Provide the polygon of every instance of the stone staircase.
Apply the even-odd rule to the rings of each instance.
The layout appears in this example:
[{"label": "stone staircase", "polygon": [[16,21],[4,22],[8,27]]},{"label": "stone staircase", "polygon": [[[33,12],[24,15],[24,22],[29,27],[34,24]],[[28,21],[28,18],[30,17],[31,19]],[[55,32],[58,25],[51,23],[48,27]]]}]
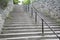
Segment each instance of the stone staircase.
[{"label": "stone staircase", "polygon": [[[44,37],[42,34],[42,28],[40,23],[40,25],[34,24],[34,21],[32,20],[31,19],[27,14],[28,13],[23,13],[22,8],[21,10],[21,5],[20,7],[18,6],[14,8],[17,10],[15,10],[10,14],[14,17],[10,20],[6,20],[4,27],[2,30],[1,34],[0,35],[0,40],[59,40],[56,36],[48,27],[49,26],[44,26]],[[60,35],[60,26],[51,26],[51,29],[52,27],[55,32],[55,34],[56,32],[59,37]],[[22,16],[21,17],[21,15],[22,15]]]}]

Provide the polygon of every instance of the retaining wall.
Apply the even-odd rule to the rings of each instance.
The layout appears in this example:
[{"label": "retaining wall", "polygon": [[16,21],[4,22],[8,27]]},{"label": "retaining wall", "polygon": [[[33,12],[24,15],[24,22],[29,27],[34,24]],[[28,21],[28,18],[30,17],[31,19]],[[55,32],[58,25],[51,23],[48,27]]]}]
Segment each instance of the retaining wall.
[{"label": "retaining wall", "polygon": [[8,15],[13,9],[14,5],[13,4],[13,0],[9,0],[8,6],[7,6],[5,10],[4,10],[0,8],[0,34],[1,32],[1,31],[3,27],[6,17],[8,17]]}]

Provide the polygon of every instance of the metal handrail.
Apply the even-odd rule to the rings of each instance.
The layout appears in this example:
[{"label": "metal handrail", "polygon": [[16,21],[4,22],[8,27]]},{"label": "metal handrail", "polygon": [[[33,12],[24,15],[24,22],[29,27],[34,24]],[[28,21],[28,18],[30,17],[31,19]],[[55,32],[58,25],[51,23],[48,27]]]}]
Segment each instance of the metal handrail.
[{"label": "metal handrail", "polygon": [[[50,29],[56,36],[58,39],[59,37],[59,40],[60,40],[60,37],[56,34],[58,33],[55,33],[55,32],[45,20],[40,16],[39,15],[39,13],[38,15],[37,12],[40,13],[32,4],[32,8],[31,6],[32,10],[34,9],[36,14],[35,13],[36,19],[35,17],[35,22],[37,22],[37,14],[40,18],[41,18],[42,22],[42,35],[44,35],[44,21],[45,23]],[[32,11],[32,13],[33,13],[33,12]]]}]

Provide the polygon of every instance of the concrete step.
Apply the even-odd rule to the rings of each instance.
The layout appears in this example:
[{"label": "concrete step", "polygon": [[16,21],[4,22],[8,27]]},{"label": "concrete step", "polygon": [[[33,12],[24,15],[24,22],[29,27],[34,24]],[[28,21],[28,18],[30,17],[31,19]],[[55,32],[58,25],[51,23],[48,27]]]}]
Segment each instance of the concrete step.
[{"label": "concrete step", "polygon": [[20,30],[3,30],[2,33],[16,33],[27,32],[40,32],[42,30],[38,29],[24,29]]},{"label": "concrete step", "polygon": [[36,24],[20,24],[22,25],[18,24],[20,25],[16,24],[18,25],[4,25],[4,27],[13,27],[24,26],[40,26],[42,25]]},{"label": "concrete step", "polygon": [[[42,32],[42,29],[26,29],[24,30],[3,30],[2,33],[17,33],[28,32]],[[44,30],[44,32],[52,32],[49,28],[48,30]],[[55,33],[59,33],[60,31],[60,30],[54,30]]]},{"label": "concrete step", "polygon": [[[42,28],[36,27],[30,27],[32,28],[28,27],[29,28],[20,27],[12,28],[14,27],[9,28],[5,27],[7,28],[2,28],[2,30],[18,30],[25,29],[23,30],[28,29],[42,29]],[[56,27],[52,28],[54,30],[60,30],[60,28],[54,28]],[[48,28],[44,28],[45,29],[51,29],[47,27]]]},{"label": "concrete step", "polygon": [[[8,27],[3,27],[6,28],[42,28],[42,26],[35,25],[37,26],[33,25],[27,25],[23,26],[25,25],[21,25],[19,26],[15,27],[17,26],[13,27],[15,26],[10,27],[12,26]],[[49,26],[52,28],[60,28],[60,26]],[[44,26],[44,28],[50,28],[48,26]]]},{"label": "concrete step", "polygon": [[[33,29],[38,29],[38,28],[16,28],[16,29],[5,29],[3,28],[2,30],[25,30],[25,29],[31,29],[32,31]],[[40,28],[39,28],[40,29]]]},{"label": "concrete step", "polygon": [[[28,27],[26,26],[31,27],[41,27],[43,25],[36,24],[32,24],[26,25],[28,24],[24,25],[23,24],[21,25],[17,25],[19,24],[15,25],[4,25],[4,27]],[[60,26],[49,26],[52,27],[59,27],[60,29]],[[44,25],[44,27],[49,27],[45,25]]]},{"label": "concrete step", "polygon": [[[17,21],[12,20],[14,21],[9,21],[11,22],[7,21],[6,23],[14,24],[15,23],[27,23],[31,21],[26,22],[28,21],[17,20]],[[52,23],[50,22],[46,22],[49,24],[56,24],[56,22]],[[35,21],[31,22],[34,23],[34,22]],[[41,23],[41,22],[40,21],[40,23]]]},{"label": "concrete step", "polygon": [[[42,25],[35,24],[37,25],[12,25],[12,26],[10,25],[6,26],[8,25],[4,25],[4,27],[42,27]],[[51,26],[49,27],[56,28],[60,28],[60,26]],[[45,26],[43,27],[47,27],[49,26]]]},{"label": "concrete step", "polygon": [[[16,33],[27,32],[42,32],[42,29],[24,29],[26,30],[23,29],[21,30],[3,30],[2,33]],[[45,30],[45,32],[50,31],[52,30]]]},{"label": "concrete step", "polygon": [[47,39],[35,38],[28,38],[24,39],[8,39],[11,40],[60,40],[58,38],[56,39]]},{"label": "concrete step", "polygon": [[[18,21],[20,22],[8,22],[5,24],[25,24],[30,23],[30,22],[20,21],[22,22]],[[57,25],[58,27],[58,24],[54,23],[47,23],[50,25]],[[34,24],[34,22],[31,22],[32,23]],[[41,24],[40,22],[39,24]]]},{"label": "concrete step", "polygon": [[[25,23],[27,24],[23,23],[20,23],[22,24],[16,23],[18,24],[15,23],[16,25],[20,24],[19,25],[25,24],[23,25],[31,25],[36,23],[31,23],[33,24],[29,23]],[[59,24],[48,24],[51,26],[60,26]],[[9,25],[10,24],[11,25],[15,24],[14,23],[10,23],[12,24],[8,23],[4,25],[6,26],[8,24]],[[37,25],[43,25],[41,24],[37,23]]]},{"label": "concrete step", "polygon": [[[19,24],[6,24],[3,26],[12,26],[15,25],[13,26],[18,25],[36,25],[34,24],[36,23],[23,23]],[[40,24],[36,24],[37,25],[42,25]]]},{"label": "concrete step", "polygon": [[[15,29],[1,29],[4,30],[23,30],[27,29],[28,30],[29,29],[34,30],[32,29],[37,29],[39,28],[35,28],[19,28]],[[54,30],[58,30],[59,32],[60,29],[52,29]],[[44,30],[48,30],[46,27]],[[42,30],[41,28],[38,29],[41,29]]]},{"label": "concrete step", "polygon": [[[9,31],[15,32],[14,31],[18,32],[21,31],[23,32],[24,31],[41,31],[41,29],[24,29],[20,30],[3,30],[4,31],[8,32],[6,31],[10,32]],[[47,31],[47,30],[46,29],[46,31]]]},{"label": "concrete step", "polygon": [[[21,29],[19,30],[2,30],[5,31],[38,31],[36,30],[40,31],[43,29]],[[49,29],[44,29],[44,31],[52,31]],[[55,31],[60,31],[59,29],[52,29]]]},{"label": "concrete step", "polygon": [[4,29],[14,29],[25,28],[43,28],[40,26],[24,26],[26,27],[20,26],[22,27],[4,27]]},{"label": "concrete step", "polygon": [[[27,19],[28,21],[32,21],[33,19],[30,16],[27,16],[27,15],[29,15],[29,14],[20,17],[20,16],[14,16],[14,17],[12,17],[12,19],[11,19],[12,21],[20,21],[20,20],[25,21]],[[51,23],[56,23],[55,20],[51,20],[51,19],[50,20],[46,18],[46,20],[45,19],[44,20]],[[41,19],[38,17],[39,18],[38,21],[40,20],[41,21]],[[22,19],[25,19],[25,20],[22,20]],[[18,19],[20,19],[18,20]],[[29,20],[29,19],[31,19]],[[23,14],[23,13],[22,13]],[[41,15],[41,14],[40,14]],[[26,16],[27,16],[27,17]],[[32,19],[32,20],[31,20]],[[7,20],[8,21],[8,20]],[[47,20],[48,20],[48,21]],[[52,22],[53,21],[53,22]]]},{"label": "concrete step", "polygon": [[[39,34],[43,32],[22,32],[20,33],[10,33],[6,34],[8,33],[4,34],[0,34],[0,36],[3,35],[1,36],[6,35],[17,35],[28,34]],[[54,33],[51,31],[52,32],[48,31],[50,32],[44,32],[47,33]],[[58,31],[58,33],[59,33],[59,32]]]},{"label": "concrete step", "polygon": [[29,23],[29,22],[20,21],[22,22],[11,22],[5,23],[5,25],[9,24],[7,25],[11,24],[9,25],[20,24],[36,24],[33,22]]},{"label": "concrete step", "polygon": [[[11,23],[20,23],[20,22],[25,22],[25,23],[31,22],[31,23],[34,23],[34,21],[33,22],[30,20],[28,21],[23,20],[20,18],[20,20],[18,19],[17,20],[12,20],[11,22],[8,21],[6,23],[10,23],[11,24]],[[53,24],[58,25],[56,22],[49,22],[49,21],[47,23],[53,25]],[[40,20],[41,21],[41,20]],[[40,23],[41,23],[41,22]]]},{"label": "concrete step", "polygon": [[[36,40],[36,39],[39,39],[40,40],[40,39],[43,40],[43,39],[45,40],[46,39],[46,40],[51,40],[51,39],[54,40],[55,39],[55,40],[60,40],[55,35],[52,36],[52,35],[51,36],[47,35],[47,36],[40,36],[40,35],[39,36],[24,36],[24,37],[12,37],[12,38],[5,38],[6,40],[21,40],[21,39],[26,39],[27,40],[27,39],[30,39],[31,40],[31,39],[35,39]],[[49,36],[49,37],[48,36]]]}]

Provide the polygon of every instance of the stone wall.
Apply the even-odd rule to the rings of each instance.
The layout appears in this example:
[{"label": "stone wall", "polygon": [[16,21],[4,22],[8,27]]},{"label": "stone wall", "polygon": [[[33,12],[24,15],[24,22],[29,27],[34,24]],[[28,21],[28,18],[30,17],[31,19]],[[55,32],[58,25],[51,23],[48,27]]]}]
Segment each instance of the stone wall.
[{"label": "stone wall", "polygon": [[7,6],[5,10],[4,10],[0,8],[0,32],[1,34],[1,30],[3,27],[6,17],[8,17],[8,15],[13,9],[14,5],[13,4],[13,0],[9,0],[8,6]]},{"label": "stone wall", "polygon": [[37,9],[43,13],[45,14],[43,15],[50,16],[52,18],[56,19],[56,21],[60,20],[60,0],[36,0],[39,2],[35,2],[34,5]]}]

